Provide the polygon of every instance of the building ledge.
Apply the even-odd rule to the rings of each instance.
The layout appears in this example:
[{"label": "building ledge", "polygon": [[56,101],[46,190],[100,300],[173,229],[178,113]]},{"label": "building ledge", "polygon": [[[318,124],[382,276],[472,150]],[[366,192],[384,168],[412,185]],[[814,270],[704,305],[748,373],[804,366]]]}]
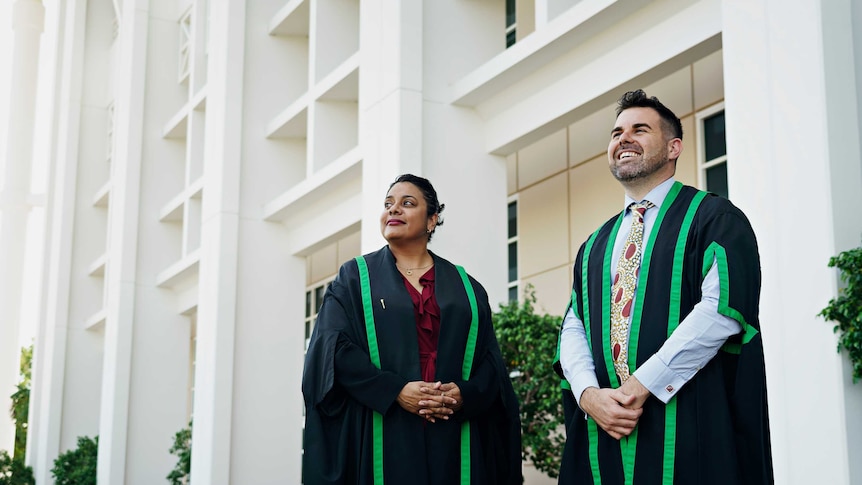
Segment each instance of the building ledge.
[{"label": "building ledge", "polygon": [[453,84],[451,94],[451,103],[463,106],[475,106],[525,78],[604,30],[620,19],[648,4],[648,0],[583,0],[551,21]]},{"label": "building ledge", "polygon": [[324,199],[331,196],[335,189],[342,185],[353,180],[362,179],[361,157],[358,147],[355,147],[313,175],[282,194],[264,207],[264,219],[270,221],[282,221]]}]

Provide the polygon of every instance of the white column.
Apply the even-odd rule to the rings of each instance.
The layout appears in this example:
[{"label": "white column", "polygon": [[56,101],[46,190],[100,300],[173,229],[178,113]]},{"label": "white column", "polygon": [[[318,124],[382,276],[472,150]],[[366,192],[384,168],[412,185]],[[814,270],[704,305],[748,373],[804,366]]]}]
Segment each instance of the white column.
[{"label": "white column", "polygon": [[797,484],[823,483],[850,484],[850,459],[859,450],[851,451],[847,442],[860,434],[858,423],[848,430],[848,417],[861,411],[845,407],[850,391],[842,355],[835,353],[836,341],[831,324],[816,316],[836,293],[836,273],[826,266],[829,258],[848,246],[848,235],[855,235],[857,246],[862,222],[852,208],[862,206],[862,192],[859,161],[858,101],[853,88],[854,71],[850,32],[850,1],[724,0],[723,5],[723,42],[730,197],[750,218],[759,240],[763,279],[760,317],[763,333],[776,483]]},{"label": "white column", "polygon": [[206,118],[201,244],[194,411],[193,446],[191,473],[193,485],[227,485],[230,481],[232,413],[233,409],[235,338],[237,299],[240,167],[241,155],[243,69],[244,61],[246,2],[242,0],[211,2],[207,91],[208,95]]},{"label": "white column", "polygon": [[76,189],[78,140],[80,135],[81,104],[86,0],[56,1],[53,5],[56,22],[51,26],[56,28],[54,69],[55,83],[50,86],[53,111],[49,118],[48,139],[51,143],[45,233],[45,256],[43,274],[43,295],[39,326],[35,343],[28,443],[28,460],[33,468],[37,483],[51,483],[53,462],[59,453],[63,413],[68,317],[70,302],[70,281]]},{"label": "white column", "polygon": [[[44,8],[40,0],[17,0],[13,6],[14,45],[7,133],[4,157],[5,183],[0,196],[0,210],[2,214],[0,225],[0,410],[8,411],[19,373],[19,337],[20,315],[27,223],[30,207],[30,185],[37,78],[39,64],[40,42],[44,19]],[[0,412],[0,449],[14,450],[15,427],[8,412]]]},{"label": "white column", "polygon": [[108,243],[108,255],[105,273],[106,297],[106,311],[99,434],[98,483],[102,485],[124,483],[126,473],[127,437],[129,422],[133,328],[135,323],[135,311],[142,141],[148,24],[149,20],[148,0],[126,0],[122,3],[119,36],[119,54],[114,68],[115,110],[115,156],[112,163]]},{"label": "white column", "polygon": [[422,176],[422,147],[423,3],[418,0],[407,0],[396,2],[388,0],[371,0],[361,2],[360,21],[360,65],[359,122],[360,126],[359,143],[363,156],[363,198],[361,248],[363,253],[378,249],[385,243],[380,233],[379,216],[388,186],[396,176],[406,172]]}]

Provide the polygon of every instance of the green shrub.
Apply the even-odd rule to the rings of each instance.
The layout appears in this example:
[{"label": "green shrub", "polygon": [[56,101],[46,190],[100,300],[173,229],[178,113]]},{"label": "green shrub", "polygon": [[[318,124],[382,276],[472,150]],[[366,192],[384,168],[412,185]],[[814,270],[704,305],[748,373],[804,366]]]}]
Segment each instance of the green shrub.
[{"label": "green shrub", "polygon": [[0,450],[0,485],[35,485],[35,480],[32,469],[24,464],[23,460],[18,454],[12,459],[5,450]]},{"label": "green shrub", "polygon": [[513,387],[519,400],[522,432],[522,458],[533,463],[536,469],[555,479],[558,475],[563,448],[565,443],[563,411],[559,377],[555,373],[552,367],[555,356],[561,317],[534,314],[535,293],[529,284],[525,291],[525,303],[511,302],[500,306],[500,311],[494,315],[494,325],[505,363],[512,376]]},{"label": "green shrub", "polygon": [[21,349],[20,366],[20,380],[16,388],[16,392],[11,395],[12,404],[10,409],[11,417],[15,424],[16,432],[15,430],[14,457],[21,457],[25,456],[26,450],[26,445],[30,396],[30,388],[33,347],[32,345]]},{"label": "green shrub", "polygon": [[188,427],[181,430],[175,434],[173,445],[168,452],[177,456],[178,461],[174,468],[167,477],[171,485],[183,485],[189,483],[190,479],[191,451],[192,423],[191,421]]},{"label": "green shrub", "polygon": [[93,439],[86,437],[78,437],[77,448],[60,454],[54,462],[54,466],[51,471],[57,485],[96,485],[97,475],[98,436]]},{"label": "green shrub", "polygon": [[847,284],[840,292],[840,296],[836,299],[832,299],[819,315],[837,323],[833,328],[834,332],[839,334],[838,352],[846,348],[853,367],[853,383],[862,378],[862,246],[841,253],[837,256],[829,259],[828,267],[837,267],[840,272],[840,278]]}]

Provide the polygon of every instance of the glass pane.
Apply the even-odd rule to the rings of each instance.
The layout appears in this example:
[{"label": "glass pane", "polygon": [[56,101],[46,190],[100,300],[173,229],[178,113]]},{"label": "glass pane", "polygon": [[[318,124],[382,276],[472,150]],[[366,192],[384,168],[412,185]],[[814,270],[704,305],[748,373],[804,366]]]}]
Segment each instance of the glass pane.
[{"label": "glass pane", "polygon": [[306,292],[305,314],[306,318],[310,317],[311,315],[311,295],[312,295],[310,291]]},{"label": "glass pane", "polygon": [[516,0],[506,0],[506,26],[508,27],[512,25],[516,22]]},{"label": "glass pane", "polygon": [[513,28],[513,30],[507,33],[506,36],[506,48],[510,47],[516,43],[516,32]]},{"label": "glass pane", "polygon": [[322,285],[314,289],[315,295],[315,315],[319,312],[322,302],[325,291],[325,286]]},{"label": "glass pane", "polygon": [[725,116],[722,112],[705,119],[703,123],[704,130],[705,160],[707,162],[726,154]]},{"label": "glass pane", "polygon": [[513,286],[508,289],[508,297],[509,301],[517,301],[518,299],[518,290],[517,286]]},{"label": "glass pane", "polygon": [[706,178],[707,190],[723,197],[728,198],[727,166],[726,163],[722,163],[722,164],[711,167],[706,170]]},{"label": "glass pane", "polygon": [[305,323],[305,337],[307,341],[310,338],[311,334],[311,321],[308,321],[308,319]]},{"label": "glass pane", "polygon": [[517,256],[517,242],[513,242],[508,245],[508,254],[509,282],[516,281],[518,277]]},{"label": "glass pane", "polygon": [[517,236],[517,202],[513,202],[508,204],[508,238],[511,238]]}]

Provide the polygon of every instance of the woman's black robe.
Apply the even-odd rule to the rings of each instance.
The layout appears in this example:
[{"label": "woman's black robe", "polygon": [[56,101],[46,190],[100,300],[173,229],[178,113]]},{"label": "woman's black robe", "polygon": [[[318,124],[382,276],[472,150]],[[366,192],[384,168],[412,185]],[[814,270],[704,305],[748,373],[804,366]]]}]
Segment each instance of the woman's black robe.
[{"label": "woman's black robe", "polygon": [[358,268],[355,260],[345,263],[326,292],[307,352],[302,387],[306,408],[303,465],[303,480],[306,485],[331,484],[373,484],[372,435],[372,410],[383,415],[383,468],[385,484],[458,484],[460,479],[461,422],[469,419],[471,433],[471,484],[521,484],[520,427],[517,401],[494,334],[487,294],[479,283],[469,278],[478,304],[478,335],[471,377],[465,381],[461,375],[466,343],[472,315],[466,291],[456,266],[432,253],[435,265],[435,294],[442,315],[437,356],[436,381],[457,383],[463,397],[463,408],[447,421],[439,419],[433,424],[402,409],[395,399],[408,382],[421,380],[417,334],[412,302],[389,248],[385,247],[366,256],[381,368],[374,367],[369,356]]}]

